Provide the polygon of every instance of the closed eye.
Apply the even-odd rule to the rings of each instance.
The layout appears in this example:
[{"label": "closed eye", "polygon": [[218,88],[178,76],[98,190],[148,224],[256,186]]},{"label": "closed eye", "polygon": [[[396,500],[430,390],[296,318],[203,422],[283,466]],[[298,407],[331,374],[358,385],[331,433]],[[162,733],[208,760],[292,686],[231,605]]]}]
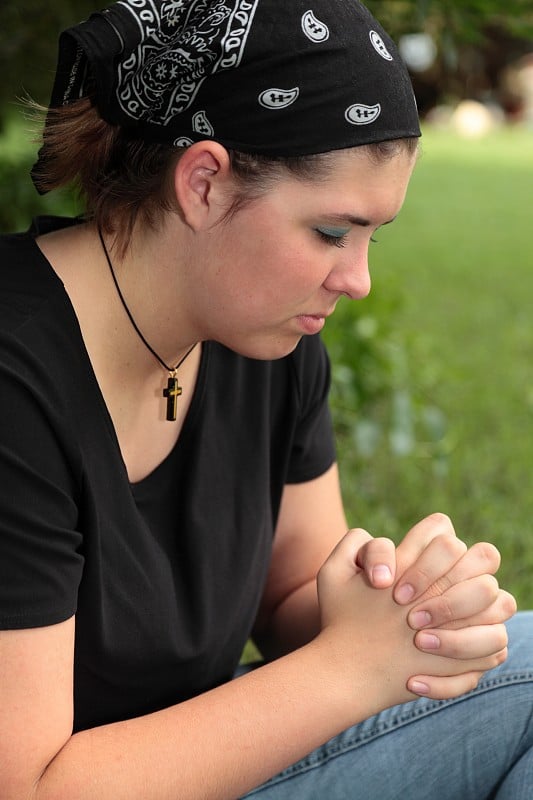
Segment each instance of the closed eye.
[{"label": "closed eye", "polygon": [[339,229],[339,230],[327,228],[319,227],[314,230],[318,235],[326,244],[341,247],[345,247],[347,243],[347,235],[350,230]]}]

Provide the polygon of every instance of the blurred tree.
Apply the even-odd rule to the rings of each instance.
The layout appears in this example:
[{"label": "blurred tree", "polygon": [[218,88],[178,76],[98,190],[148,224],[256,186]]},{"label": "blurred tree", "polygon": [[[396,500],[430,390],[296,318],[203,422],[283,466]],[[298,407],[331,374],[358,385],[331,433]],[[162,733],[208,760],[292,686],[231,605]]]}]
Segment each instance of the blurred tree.
[{"label": "blurred tree", "polygon": [[[492,72],[500,68],[504,50],[507,58],[524,52],[523,39],[533,38],[533,0],[412,0],[367,0],[366,4],[397,40],[403,35],[423,31],[431,35],[438,46],[438,64],[431,75],[414,75],[422,108],[425,104],[425,95],[438,90],[427,87],[440,85],[440,90],[460,96],[462,83],[472,77],[472,67],[477,75],[487,65]],[[27,93],[41,103],[47,103],[55,68],[58,32],[88,16],[91,12],[106,6],[109,0],[31,0],[0,0],[0,120],[9,110],[16,99]]]},{"label": "blurred tree", "polygon": [[[100,7],[97,0],[48,0],[44,3],[40,0],[0,0],[0,73],[2,77],[0,83],[0,101],[2,117],[10,111],[14,102],[27,93],[40,103],[47,103],[56,66],[57,44],[58,32],[87,17],[90,12]],[[102,0],[101,7],[106,3]]]},{"label": "blurred tree", "polygon": [[424,33],[431,37],[436,49],[436,60],[424,70],[412,70],[413,80],[421,114],[443,100],[470,98],[496,101],[506,109],[507,100],[501,86],[501,75],[507,66],[528,52],[533,51],[533,0],[432,0],[366,0],[366,4],[397,41],[410,34]]},{"label": "blurred tree", "polygon": [[485,29],[495,26],[508,33],[520,38],[533,36],[533,4],[530,0],[465,0],[366,0],[366,4],[389,32],[397,39],[404,34],[420,31],[426,31],[433,34],[439,39],[449,34],[458,42],[469,42],[482,43]]}]

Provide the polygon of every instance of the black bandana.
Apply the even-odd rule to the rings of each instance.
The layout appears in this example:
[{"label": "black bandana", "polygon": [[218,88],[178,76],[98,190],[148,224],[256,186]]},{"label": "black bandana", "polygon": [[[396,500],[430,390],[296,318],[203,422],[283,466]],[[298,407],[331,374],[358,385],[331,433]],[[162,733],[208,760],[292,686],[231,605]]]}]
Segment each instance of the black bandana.
[{"label": "black bandana", "polygon": [[61,34],[58,69],[50,105],[56,108],[91,94],[103,118],[111,124],[120,125],[142,140],[183,146],[204,139],[214,139],[229,148],[275,156],[305,155],[387,140],[420,135],[416,104],[409,76],[393,41],[358,0],[122,0]]}]

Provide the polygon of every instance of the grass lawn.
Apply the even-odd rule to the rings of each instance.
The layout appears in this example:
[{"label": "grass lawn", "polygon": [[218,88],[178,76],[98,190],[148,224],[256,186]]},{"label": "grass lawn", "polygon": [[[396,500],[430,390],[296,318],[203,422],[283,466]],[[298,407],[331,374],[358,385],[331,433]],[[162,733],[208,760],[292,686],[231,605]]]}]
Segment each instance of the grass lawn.
[{"label": "grass lawn", "polygon": [[355,467],[346,459],[343,482],[352,524],[362,524],[374,534],[398,536],[424,514],[437,510],[450,514],[460,535],[469,541],[490,540],[498,546],[504,556],[499,580],[516,594],[521,607],[533,607],[533,197],[533,131],[510,129],[480,141],[463,141],[448,132],[426,131],[423,140],[423,155],[417,167],[403,212],[393,225],[377,233],[378,243],[371,252],[374,293],[386,295],[389,286],[401,284],[403,301],[393,318],[408,346],[410,380],[430,404],[442,410],[446,423],[439,445],[440,460],[428,457],[422,441],[410,455],[393,457],[385,445],[364,465]]}]

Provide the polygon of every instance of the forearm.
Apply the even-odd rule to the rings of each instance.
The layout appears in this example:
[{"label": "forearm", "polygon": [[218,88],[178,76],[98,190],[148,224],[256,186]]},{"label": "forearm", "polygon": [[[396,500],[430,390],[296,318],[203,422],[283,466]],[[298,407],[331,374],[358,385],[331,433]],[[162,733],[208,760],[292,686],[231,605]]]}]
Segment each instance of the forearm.
[{"label": "forearm", "polygon": [[313,579],[293,592],[281,603],[268,620],[268,624],[254,633],[254,639],[265,658],[271,660],[291,652],[313,640],[320,630],[320,617],[316,581]]},{"label": "forearm", "polygon": [[347,714],[346,689],[324,644],[316,641],[290,655],[185,703],[138,719],[109,725],[74,735],[49,766],[38,783],[34,800],[189,800],[233,800],[298,759],[349,725],[378,711],[379,692],[375,686],[360,686],[358,707]]}]

